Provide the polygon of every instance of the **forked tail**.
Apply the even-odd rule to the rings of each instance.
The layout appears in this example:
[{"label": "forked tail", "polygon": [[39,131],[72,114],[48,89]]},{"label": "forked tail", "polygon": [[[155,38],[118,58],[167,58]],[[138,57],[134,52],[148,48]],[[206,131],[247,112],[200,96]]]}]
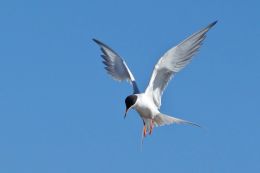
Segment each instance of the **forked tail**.
[{"label": "forked tail", "polygon": [[168,125],[171,124],[175,123],[178,124],[186,124],[195,126],[200,127],[201,127],[201,126],[195,123],[188,121],[173,117],[160,113],[161,114],[156,115],[154,119],[154,123],[158,126]]},{"label": "forked tail", "polygon": [[154,126],[160,126],[169,125],[174,123],[179,124],[186,124],[195,126],[200,127],[202,127],[201,126],[195,123],[188,121],[177,118],[160,113],[153,118],[155,119],[143,119],[144,126],[143,126],[141,142],[141,150],[142,152],[142,147],[144,138],[146,137],[146,133],[149,128],[149,134],[151,134]]}]

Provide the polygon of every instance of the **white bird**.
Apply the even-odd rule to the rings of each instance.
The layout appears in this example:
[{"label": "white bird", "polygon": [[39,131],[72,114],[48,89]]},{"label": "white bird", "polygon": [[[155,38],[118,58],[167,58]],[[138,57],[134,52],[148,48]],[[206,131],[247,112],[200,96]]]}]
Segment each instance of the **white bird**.
[{"label": "white bird", "polygon": [[151,135],[154,126],[161,126],[170,124],[174,123],[181,124],[189,124],[194,125],[200,127],[200,126],[196,124],[189,121],[184,120],[170,116],[164,114],[159,111],[161,104],[161,99],[163,92],[171,78],[178,72],[183,68],[192,60],[192,56],[198,51],[203,41],[206,37],[206,33],[217,23],[217,20],[199,31],[195,33],[186,39],[176,46],[167,51],[159,60],[155,66],[148,85],[144,93],[140,93],[137,84],[133,75],[129,69],[126,63],[118,54],[105,44],[95,39],[93,39],[100,47],[103,53],[102,55],[107,73],[111,75],[113,79],[120,81],[124,81],[125,80],[130,82],[133,88],[133,94],[126,97],[125,102],[126,108],[124,117],[126,117],[128,110],[132,108],[136,110],[139,114],[144,123],[142,134],[142,142],[147,133],[148,129]]}]

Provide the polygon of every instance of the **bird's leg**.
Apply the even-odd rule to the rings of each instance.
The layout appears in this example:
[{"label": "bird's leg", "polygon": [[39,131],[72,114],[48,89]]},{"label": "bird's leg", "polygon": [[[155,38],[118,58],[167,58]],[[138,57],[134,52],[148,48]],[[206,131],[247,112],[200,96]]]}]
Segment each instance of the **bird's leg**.
[{"label": "bird's leg", "polygon": [[143,138],[146,137],[146,125],[144,120],[143,119],[143,123],[144,127],[143,125],[143,130],[142,134]]},{"label": "bird's leg", "polygon": [[143,130],[143,137],[146,137],[147,132],[146,131],[146,125],[144,125]]},{"label": "bird's leg", "polygon": [[144,138],[146,135],[146,131],[145,127],[146,129],[145,122],[143,121],[144,126],[143,127],[142,133],[141,144],[141,150],[142,152],[142,147],[144,139]]},{"label": "bird's leg", "polygon": [[152,119],[151,118],[150,125],[149,134],[151,135],[153,130],[154,124]]},{"label": "bird's leg", "polygon": [[146,138],[146,125],[144,119],[143,121],[143,127],[142,134],[141,147],[142,149],[143,140],[145,136]]}]

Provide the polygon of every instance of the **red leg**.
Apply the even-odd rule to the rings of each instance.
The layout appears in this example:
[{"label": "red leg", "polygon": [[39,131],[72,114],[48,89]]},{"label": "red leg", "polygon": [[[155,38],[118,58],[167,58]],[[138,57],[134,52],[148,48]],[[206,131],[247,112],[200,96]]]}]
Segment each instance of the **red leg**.
[{"label": "red leg", "polygon": [[147,133],[146,130],[146,125],[144,125],[143,130],[143,135],[145,138]]},{"label": "red leg", "polygon": [[150,125],[150,129],[149,134],[151,135],[153,130],[154,124],[152,119],[151,118]]}]

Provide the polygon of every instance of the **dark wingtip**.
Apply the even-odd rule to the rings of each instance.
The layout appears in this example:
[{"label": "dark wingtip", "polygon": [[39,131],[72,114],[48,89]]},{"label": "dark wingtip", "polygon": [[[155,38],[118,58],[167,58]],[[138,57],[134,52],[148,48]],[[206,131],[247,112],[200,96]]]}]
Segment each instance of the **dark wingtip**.
[{"label": "dark wingtip", "polygon": [[102,47],[106,47],[112,50],[111,48],[110,48],[106,45],[100,41],[94,38],[92,40],[100,46],[103,53],[106,54],[106,53],[102,48]]},{"label": "dark wingtip", "polygon": [[209,25],[208,27],[210,28],[214,26],[218,21],[217,19],[216,21],[215,21],[210,24]]},{"label": "dark wingtip", "polygon": [[98,44],[102,43],[98,40],[94,38],[92,40]]}]

